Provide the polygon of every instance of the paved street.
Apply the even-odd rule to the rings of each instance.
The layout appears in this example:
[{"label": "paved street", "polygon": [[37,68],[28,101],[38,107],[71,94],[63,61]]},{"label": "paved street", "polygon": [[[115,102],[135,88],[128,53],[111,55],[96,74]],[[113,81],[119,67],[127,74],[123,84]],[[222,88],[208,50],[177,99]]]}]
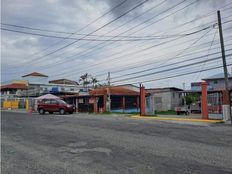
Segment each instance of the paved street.
[{"label": "paved street", "polygon": [[22,113],[4,112],[3,110],[1,120],[2,134],[1,138],[2,142],[2,174],[39,174],[43,173],[70,174],[76,173],[81,174],[131,174],[135,173],[142,174],[154,173],[159,174],[164,174],[171,173],[178,174],[182,173],[187,174],[193,173],[196,174],[232,173],[232,129],[230,125],[219,124],[196,125],[180,124],[157,121],[158,120],[141,120],[124,117],[103,115],[105,116],[81,114],[63,116],[57,115],[43,115]]}]

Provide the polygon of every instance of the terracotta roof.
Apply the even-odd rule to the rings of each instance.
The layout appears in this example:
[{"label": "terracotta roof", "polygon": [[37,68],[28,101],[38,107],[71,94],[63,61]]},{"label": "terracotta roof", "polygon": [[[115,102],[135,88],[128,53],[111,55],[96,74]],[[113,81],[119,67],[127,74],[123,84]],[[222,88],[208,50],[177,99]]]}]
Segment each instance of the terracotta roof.
[{"label": "terracotta roof", "polygon": [[58,80],[53,80],[49,81],[49,83],[58,84],[68,84],[73,85],[77,85],[79,84],[75,81],[67,79],[56,79]]},{"label": "terracotta roof", "polygon": [[1,90],[6,89],[27,89],[27,86],[25,84],[21,84],[13,83],[14,84],[10,84],[1,86]]},{"label": "terracotta roof", "polygon": [[[110,94],[113,95],[139,95],[139,92],[134,91],[123,87],[110,87]],[[99,96],[106,94],[107,94],[107,88],[103,87],[105,88],[98,88],[91,91],[90,90],[90,95]]]},{"label": "terracotta roof", "polygon": [[23,76],[21,77],[34,76],[47,77],[49,76],[36,72],[34,72]]}]

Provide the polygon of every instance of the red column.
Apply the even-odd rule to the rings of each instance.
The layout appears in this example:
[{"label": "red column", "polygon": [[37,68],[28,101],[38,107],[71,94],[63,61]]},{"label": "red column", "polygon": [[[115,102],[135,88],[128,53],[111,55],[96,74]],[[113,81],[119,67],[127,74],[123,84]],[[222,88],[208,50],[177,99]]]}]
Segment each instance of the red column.
[{"label": "red column", "polygon": [[202,88],[202,96],[201,100],[202,114],[202,119],[207,119],[208,121],[208,108],[207,93],[207,84],[206,82],[202,82],[201,84]]},{"label": "red column", "polygon": [[95,97],[93,97],[93,103],[94,107],[93,105],[94,109],[94,113],[97,113],[98,112],[97,105],[97,98]]},{"label": "red column", "polygon": [[145,114],[146,103],[145,94],[145,88],[146,87],[142,86],[140,88],[140,114],[141,112],[140,116],[144,116]]}]

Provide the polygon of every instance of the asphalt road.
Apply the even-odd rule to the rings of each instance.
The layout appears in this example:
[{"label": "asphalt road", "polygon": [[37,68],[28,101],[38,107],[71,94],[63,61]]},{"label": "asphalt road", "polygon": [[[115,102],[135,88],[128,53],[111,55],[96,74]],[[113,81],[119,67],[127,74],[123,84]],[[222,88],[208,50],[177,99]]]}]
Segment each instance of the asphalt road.
[{"label": "asphalt road", "polygon": [[1,146],[2,174],[46,174],[50,173],[63,174],[71,174],[75,173],[82,174],[131,174],[135,173],[142,174],[154,173],[159,174],[188,174],[192,173],[197,174],[232,173],[232,129],[230,125],[217,124],[207,125],[194,125],[180,124],[146,120],[140,120],[129,118],[110,116],[88,115],[83,114],[62,116],[54,115],[45,115],[5,112],[1,112]]}]

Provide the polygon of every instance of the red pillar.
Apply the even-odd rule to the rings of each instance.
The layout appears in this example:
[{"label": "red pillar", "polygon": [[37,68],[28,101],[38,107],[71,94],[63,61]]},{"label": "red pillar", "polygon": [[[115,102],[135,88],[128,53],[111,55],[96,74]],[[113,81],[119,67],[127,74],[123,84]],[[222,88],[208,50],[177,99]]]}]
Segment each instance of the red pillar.
[{"label": "red pillar", "polygon": [[140,88],[140,116],[144,116],[145,114],[146,103],[145,92],[145,88],[146,87],[142,86]]},{"label": "red pillar", "polygon": [[208,108],[207,93],[207,84],[206,82],[202,82],[201,84],[202,88],[202,97],[201,101],[202,113],[202,119],[207,119],[208,121]]},{"label": "red pillar", "polygon": [[93,97],[93,101],[94,113],[97,113],[98,112],[97,105],[97,98],[95,97]]}]

